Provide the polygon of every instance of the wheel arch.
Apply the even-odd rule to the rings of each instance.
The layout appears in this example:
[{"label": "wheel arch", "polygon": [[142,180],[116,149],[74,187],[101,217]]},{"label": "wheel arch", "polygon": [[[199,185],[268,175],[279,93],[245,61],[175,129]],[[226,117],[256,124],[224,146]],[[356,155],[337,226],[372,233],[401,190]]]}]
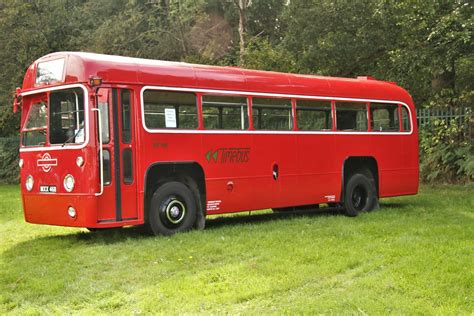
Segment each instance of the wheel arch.
[{"label": "wheel arch", "polygon": [[351,176],[356,173],[361,173],[365,175],[369,178],[373,180],[375,185],[377,198],[379,198],[379,172],[377,160],[371,156],[349,156],[345,158],[342,167],[341,194],[341,202],[344,202],[344,198],[345,188],[348,181]]},{"label": "wheel arch", "polygon": [[206,196],[205,175],[204,170],[200,164],[194,161],[183,161],[177,162],[156,162],[149,165],[146,171],[144,181],[144,214],[145,222],[148,221],[148,215],[151,199],[155,191],[163,184],[170,181],[178,181],[183,183],[188,186],[195,195],[196,200],[204,217],[206,216]]}]

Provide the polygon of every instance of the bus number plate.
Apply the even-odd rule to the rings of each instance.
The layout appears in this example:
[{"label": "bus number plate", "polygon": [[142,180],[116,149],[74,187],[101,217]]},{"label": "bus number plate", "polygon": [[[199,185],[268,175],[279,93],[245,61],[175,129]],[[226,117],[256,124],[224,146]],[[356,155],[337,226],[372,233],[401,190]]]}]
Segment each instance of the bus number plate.
[{"label": "bus number plate", "polygon": [[47,193],[56,193],[56,186],[42,185],[40,187],[40,192]]}]

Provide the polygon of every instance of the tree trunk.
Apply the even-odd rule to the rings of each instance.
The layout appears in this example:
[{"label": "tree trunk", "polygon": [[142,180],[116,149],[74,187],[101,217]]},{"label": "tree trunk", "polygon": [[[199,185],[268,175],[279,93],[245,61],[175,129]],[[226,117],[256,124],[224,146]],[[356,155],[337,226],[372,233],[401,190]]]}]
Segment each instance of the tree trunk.
[{"label": "tree trunk", "polygon": [[239,59],[239,64],[240,66],[244,66],[245,62],[245,50],[246,40],[245,42],[247,28],[246,13],[246,11],[251,1],[249,0],[234,0],[234,4],[237,6],[239,14],[239,29],[238,27],[239,35],[239,41],[240,46]]},{"label": "tree trunk", "polygon": [[[440,92],[445,89],[447,89],[451,90],[454,95],[455,91],[455,79],[456,75],[455,70],[455,65],[454,61],[455,60],[451,61],[451,67],[449,71],[445,69],[440,72],[434,73],[432,78],[431,81],[431,86],[433,94],[436,94]],[[452,105],[454,104],[449,104]]]}]

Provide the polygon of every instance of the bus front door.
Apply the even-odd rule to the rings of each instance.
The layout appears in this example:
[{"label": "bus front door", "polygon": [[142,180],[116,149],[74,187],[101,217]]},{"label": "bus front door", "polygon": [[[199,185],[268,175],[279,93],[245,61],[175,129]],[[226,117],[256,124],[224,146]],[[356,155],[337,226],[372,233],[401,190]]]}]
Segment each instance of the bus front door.
[{"label": "bus front door", "polygon": [[137,202],[137,195],[135,153],[135,137],[133,126],[133,92],[127,89],[109,88],[100,88],[98,94],[98,105],[101,115],[102,138],[103,174],[103,179],[104,185],[102,194],[99,198],[98,205],[98,223],[119,222],[134,220],[138,219]]}]

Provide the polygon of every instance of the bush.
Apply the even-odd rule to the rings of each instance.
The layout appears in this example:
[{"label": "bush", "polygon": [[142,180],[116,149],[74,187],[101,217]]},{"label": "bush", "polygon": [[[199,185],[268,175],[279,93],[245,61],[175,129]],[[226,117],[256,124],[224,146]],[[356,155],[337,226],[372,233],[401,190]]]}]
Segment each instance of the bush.
[{"label": "bush", "polygon": [[18,164],[19,156],[19,139],[16,135],[15,137],[0,137],[0,183],[19,183],[19,168]]},{"label": "bush", "polygon": [[473,147],[461,125],[455,120],[448,122],[445,120],[436,120],[432,126],[420,128],[420,177],[423,182],[432,183],[436,182],[453,183],[461,183],[472,182],[474,178],[474,162]]}]

